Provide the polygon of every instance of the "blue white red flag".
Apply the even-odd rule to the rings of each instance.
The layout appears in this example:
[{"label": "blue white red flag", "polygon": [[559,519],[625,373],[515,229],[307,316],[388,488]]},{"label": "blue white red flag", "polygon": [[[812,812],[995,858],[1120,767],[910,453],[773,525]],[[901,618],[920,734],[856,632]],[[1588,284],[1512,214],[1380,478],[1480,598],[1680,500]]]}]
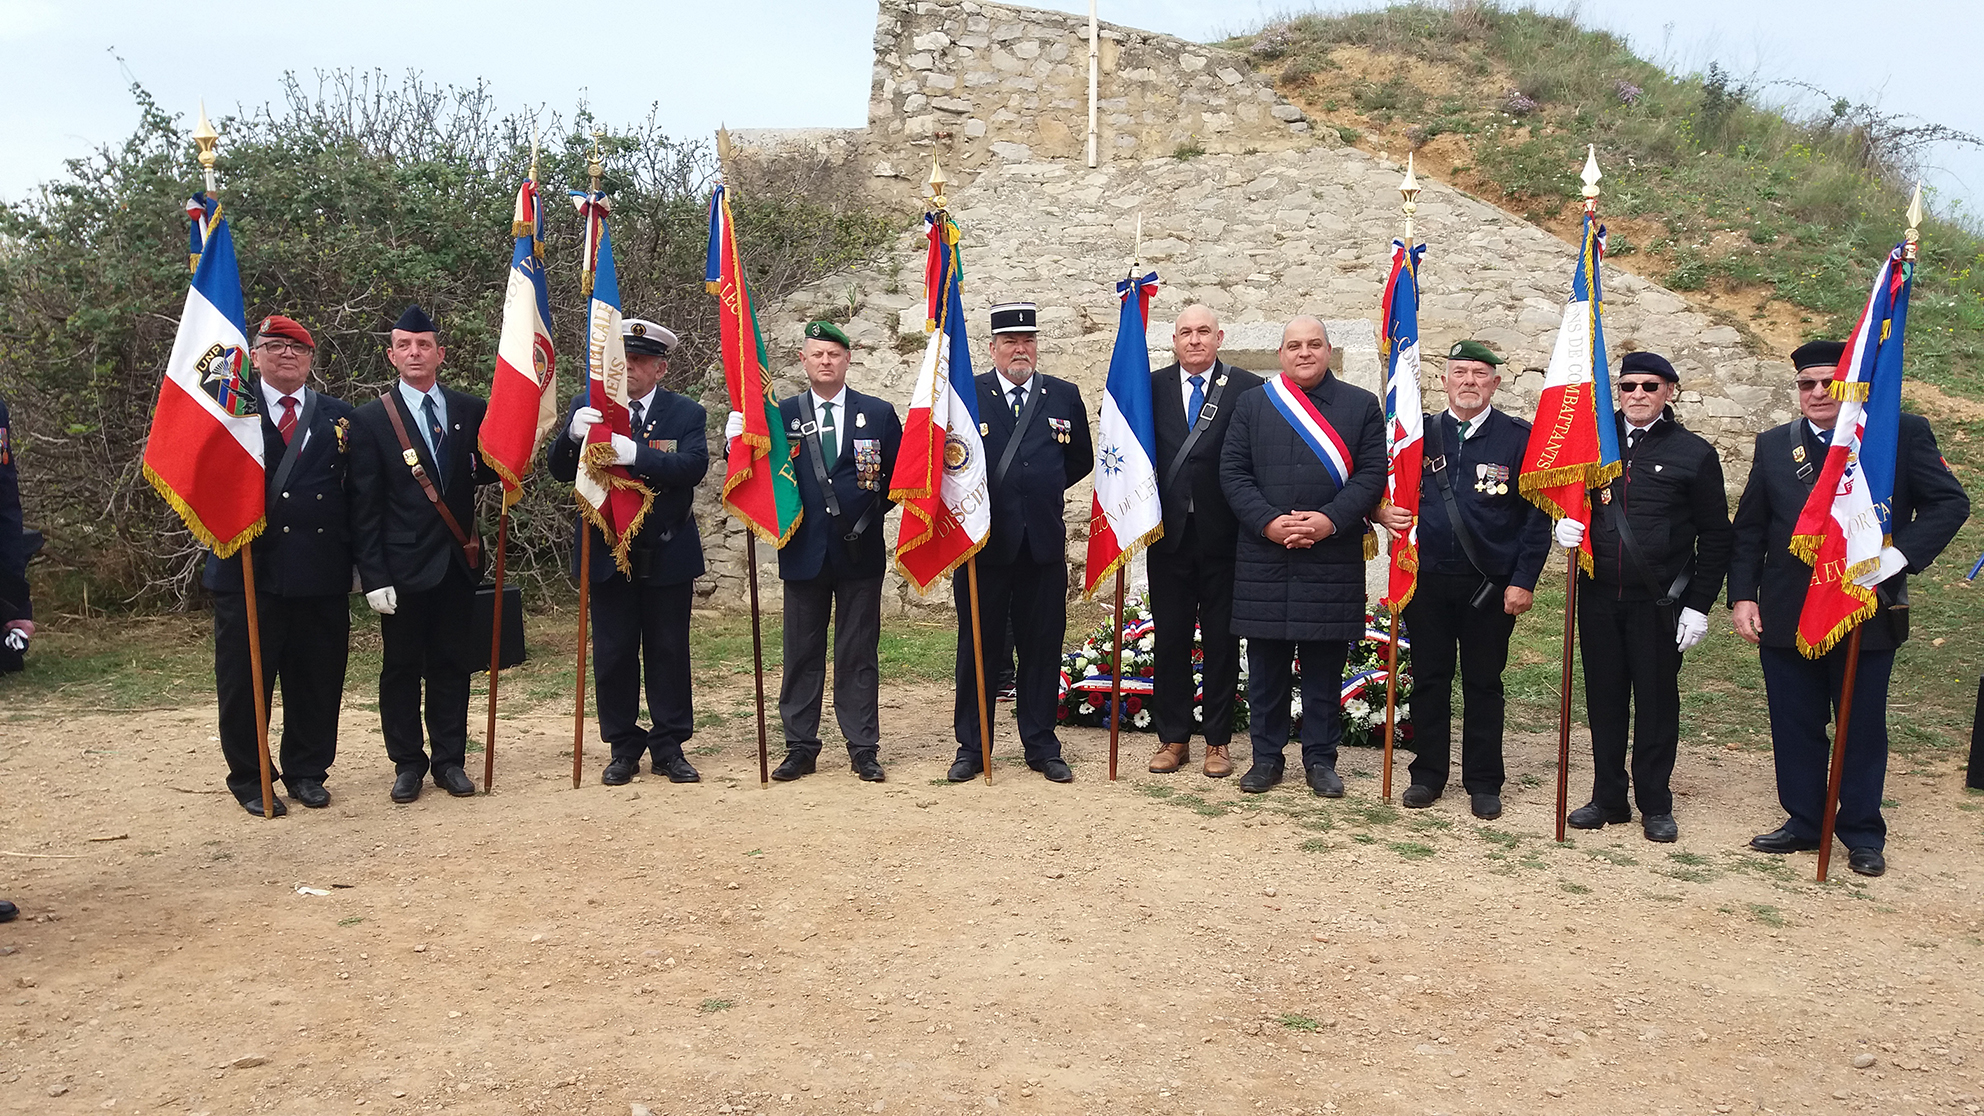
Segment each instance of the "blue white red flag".
[{"label": "blue white red flag", "polygon": [[624,467],[614,464],[613,436],[631,436],[626,357],[618,283],[607,225],[608,201],[604,195],[573,191],[573,199],[586,223],[583,251],[589,295],[586,404],[601,411],[603,419],[589,428],[574,486],[583,516],[603,532],[619,570],[631,574],[629,548],[652,503],[653,493]]},{"label": "blue white red flag", "polygon": [[1382,342],[1388,365],[1385,396],[1388,470],[1385,502],[1408,512],[1415,518],[1409,531],[1391,537],[1388,589],[1381,602],[1395,615],[1404,608],[1415,592],[1418,567],[1418,516],[1424,453],[1419,350],[1417,268],[1426,246],[1407,247],[1402,240],[1392,242],[1392,267],[1382,302],[1384,329]]},{"label": "blue white red flag", "polygon": [[235,252],[220,206],[203,198],[194,239],[198,260],[161,387],[143,459],[143,473],[198,540],[221,557],[228,557],[263,530],[265,519],[263,407],[248,376],[244,302]]},{"label": "blue white red flag", "polygon": [[1163,534],[1162,513],[1157,490],[1155,428],[1149,355],[1145,340],[1149,306],[1158,286],[1158,276],[1153,272],[1139,278],[1134,276],[1116,284],[1120,305],[1119,326],[1101,404],[1086,565],[1085,595],[1092,597],[1098,586],[1136,553]]},{"label": "blue white red flag", "polygon": [[889,496],[905,509],[895,555],[896,566],[921,594],[980,550],[990,533],[989,487],[961,296],[960,231],[947,213],[927,215],[929,246],[925,279],[936,284],[929,297],[936,319],[912,396]]},{"label": "blue white red flag", "polygon": [[542,246],[543,220],[534,180],[526,179],[520,186],[511,230],[515,241],[506,290],[492,388],[479,437],[482,458],[501,477],[505,509],[522,499],[521,484],[537,453],[557,423],[555,357]]},{"label": "blue white red flag", "polygon": [[1914,265],[1903,244],[1891,251],[1876,276],[1868,302],[1836,369],[1829,392],[1841,401],[1826,459],[1792,535],[1790,550],[1814,569],[1798,623],[1797,646],[1808,657],[1819,658],[1878,608],[1874,587],[1905,568],[1906,558],[1892,545],[1891,506],[1897,458],[1905,331]]}]

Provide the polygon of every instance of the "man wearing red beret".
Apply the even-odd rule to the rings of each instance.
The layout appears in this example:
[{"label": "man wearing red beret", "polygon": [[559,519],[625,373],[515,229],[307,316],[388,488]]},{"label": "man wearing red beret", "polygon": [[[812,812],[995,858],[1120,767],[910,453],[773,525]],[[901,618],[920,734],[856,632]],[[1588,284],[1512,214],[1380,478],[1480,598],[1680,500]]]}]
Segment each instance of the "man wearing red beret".
[{"label": "man wearing red beret", "polygon": [[[265,701],[281,680],[282,718],[277,776],[297,802],[318,809],[331,802],[324,783],[335,757],[340,706],[348,658],[349,608],[353,561],[347,524],[347,444],[352,406],[307,387],[314,356],[314,338],[300,323],[278,314],[260,322],[250,351],[262,400],[267,524],[253,547]],[[213,594],[216,681],[222,751],[228,765],[227,786],[244,810],[259,817],[263,812],[247,613],[240,554],[223,560],[209,553],[201,582]],[[279,796],[272,801],[277,816],[287,812]]]}]

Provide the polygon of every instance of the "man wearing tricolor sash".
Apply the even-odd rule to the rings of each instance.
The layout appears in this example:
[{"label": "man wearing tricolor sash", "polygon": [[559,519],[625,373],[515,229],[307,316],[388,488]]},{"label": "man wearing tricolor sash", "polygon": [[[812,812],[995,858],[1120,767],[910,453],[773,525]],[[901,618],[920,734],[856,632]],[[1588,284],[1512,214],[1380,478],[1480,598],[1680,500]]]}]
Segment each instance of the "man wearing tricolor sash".
[{"label": "man wearing tricolor sash", "polygon": [[[1832,716],[1841,697],[1847,647],[1843,642],[1810,659],[1797,646],[1801,616],[1811,595],[1814,569],[1791,551],[1793,532],[1823,469],[1842,405],[1828,390],[1847,347],[1839,342],[1813,341],[1792,352],[1801,418],[1760,433],[1756,440],[1752,468],[1736,512],[1729,594],[1737,634],[1758,647],[1766,688],[1779,799],[1788,819],[1776,830],[1751,839],[1751,847],[1772,854],[1818,849],[1827,784]],[[1885,823],[1880,811],[1887,757],[1887,693],[1896,649],[1907,637],[1907,574],[1921,572],[1937,558],[1969,516],[1969,498],[1940,455],[1931,425],[1919,415],[1898,415],[1888,533],[1902,569],[1874,588],[1875,610],[1859,623],[1861,637],[1835,830],[1856,873],[1879,876],[1884,870]]]},{"label": "man wearing tricolor sash", "polygon": [[1310,788],[1321,797],[1341,797],[1344,786],[1334,767],[1342,732],[1338,696],[1349,645],[1364,634],[1364,544],[1368,518],[1383,493],[1387,472],[1383,410],[1376,396],[1329,373],[1331,345],[1321,320],[1305,315],[1287,324],[1279,352],[1281,373],[1237,400],[1221,461],[1221,483],[1239,525],[1236,545],[1233,632],[1247,640],[1252,764],[1239,783],[1244,792],[1261,793],[1282,782],[1291,718],[1292,667],[1299,655],[1302,681],[1302,762]]}]

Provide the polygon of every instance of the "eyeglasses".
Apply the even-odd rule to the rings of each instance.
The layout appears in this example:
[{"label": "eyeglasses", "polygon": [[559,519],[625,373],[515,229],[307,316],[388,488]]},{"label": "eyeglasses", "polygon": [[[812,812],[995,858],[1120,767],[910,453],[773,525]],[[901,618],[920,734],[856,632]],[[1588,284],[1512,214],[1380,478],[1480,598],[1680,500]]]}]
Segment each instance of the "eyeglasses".
[{"label": "eyeglasses", "polygon": [[266,340],[259,343],[257,347],[275,356],[307,354],[313,351],[310,347],[297,343],[286,341],[270,341]]},{"label": "eyeglasses", "polygon": [[1805,379],[1798,379],[1795,384],[1800,394],[1827,390],[1832,381],[1828,379],[1809,380]]},{"label": "eyeglasses", "polygon": [[1636,392],[1644,392],[1650,394],[1658,392],[1665,384],[1665,380],[1655,380],[1651,381],[1621,381],[1616,385],[1622,394],[1630,394]]}]

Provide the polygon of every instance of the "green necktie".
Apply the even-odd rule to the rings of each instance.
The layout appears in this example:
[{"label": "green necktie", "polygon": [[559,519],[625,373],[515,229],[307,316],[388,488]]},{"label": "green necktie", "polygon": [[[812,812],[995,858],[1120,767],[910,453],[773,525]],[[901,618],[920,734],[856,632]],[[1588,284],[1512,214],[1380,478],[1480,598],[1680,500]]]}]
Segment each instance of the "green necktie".
[{"label": "green necktie", "polygon": [[1471,420],[1461,418],[1458,422],[1458,435],[1460,440],[1464,440],[1471,425]]},{"label": "green necktie", "polygon": [[834,404],[828,402],[822,404],[823,415],[820,433],[821,446],[826,468],[830,471],[834,468],[837,458],[837,430],[833,416]]}]

